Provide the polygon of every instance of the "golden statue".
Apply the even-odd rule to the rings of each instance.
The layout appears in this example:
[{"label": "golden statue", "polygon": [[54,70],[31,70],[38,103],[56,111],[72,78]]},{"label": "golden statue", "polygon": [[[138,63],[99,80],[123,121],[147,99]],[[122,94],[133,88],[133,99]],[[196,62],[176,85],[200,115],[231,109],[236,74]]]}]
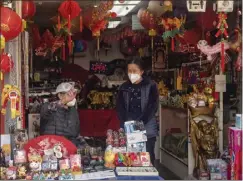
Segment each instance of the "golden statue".
[{"label": "golden statue", "polygon": [[192,146],[193,153],[195,160],[195,165],[194,169],[193,174],[196,178],[198,178],[200,173],[206,171],[207,169],[206,159],[213,159],[218,158],[219,154],[218,137],[219,137],[218,122],[216,118],[209,115],[205,115],[201,114],[198,116],[191,116],[190,121],[190,130]]}]

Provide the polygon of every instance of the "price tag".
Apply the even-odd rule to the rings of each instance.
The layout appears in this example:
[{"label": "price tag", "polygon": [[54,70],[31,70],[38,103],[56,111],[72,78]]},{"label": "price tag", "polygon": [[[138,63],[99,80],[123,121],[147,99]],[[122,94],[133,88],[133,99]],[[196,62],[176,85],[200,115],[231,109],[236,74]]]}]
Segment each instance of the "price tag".
[{"label": "price tag", "polygon": [[226,92],[226,76],[224,75],[215,75],[215,84],[216,82],[215,87],[215,91],[218,92]]}]

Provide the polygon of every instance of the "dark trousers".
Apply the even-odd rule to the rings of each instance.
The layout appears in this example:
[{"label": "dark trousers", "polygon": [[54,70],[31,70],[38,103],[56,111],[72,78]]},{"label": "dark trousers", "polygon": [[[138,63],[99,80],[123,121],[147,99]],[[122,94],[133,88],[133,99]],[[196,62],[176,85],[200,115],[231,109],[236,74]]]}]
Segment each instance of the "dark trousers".
[{"label": "dark trousers", "polygon": [[156,137],[151,137],[153,138],[148,138],[147,142],[146,143],[146,150],[148,153],[149,151],[151,162],[154,166],[155,156],[155,152],[154,151],[155,147]]}]

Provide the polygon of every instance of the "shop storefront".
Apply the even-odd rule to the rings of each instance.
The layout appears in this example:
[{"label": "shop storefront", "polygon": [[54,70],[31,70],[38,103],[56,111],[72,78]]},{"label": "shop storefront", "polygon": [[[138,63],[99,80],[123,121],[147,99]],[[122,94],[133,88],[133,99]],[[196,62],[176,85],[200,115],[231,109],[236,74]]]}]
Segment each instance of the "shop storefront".
[{"label": "shop storefront", "polygon": [[[0,180],[80,180],[103,179],[134,180],[154,180],[173,179],[160,170],[165,167],[179,179],[234,180],[242,180],[242,17],[241,13],[242,5],[241,1],[194,1],[186,0],[176,1],[172,0],[150,1],[90,1],[67,0],[61,1],[3,1],[0,6],[1,10],[0,46],[1,50],[0,79],[0,111]],[[137,110],[140,115],[137,121],[133,117]],[[142,74],[132,72],[138,69]]]}]

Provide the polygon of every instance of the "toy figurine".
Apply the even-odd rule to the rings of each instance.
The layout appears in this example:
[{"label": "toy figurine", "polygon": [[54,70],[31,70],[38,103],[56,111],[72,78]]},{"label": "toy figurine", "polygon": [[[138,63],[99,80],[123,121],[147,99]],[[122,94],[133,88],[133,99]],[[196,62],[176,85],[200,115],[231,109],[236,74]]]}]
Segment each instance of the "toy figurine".
[{"label": "toy figurine", "polygon": [[17,171],[16,167],[12,166],[12,167],[7,168],[6,173],[6,179],[9,180],[15,180],[17,177],[17,173],[16,173]]},{"label": "toy figurine", "polygon": [[105,167],[108,168],[114,168],[115,167],[114,164],[115,157],[115,153],[113,153],[112,146],[108,146],[106,149],[104,157],[105,163]]},{"label": "toy figurine", "polygon": [[32,174],[31,173],[27,173],[25,179],[26,180],[34,180],[32,178]]},{"label": "toy figurine", "polygon": [[32,172],[36,172],[41,171],[41,167],[42,159],[40,155],[38,154],[32,154],[34,155],[29,155],[29,166]]},{"label": "toy figurine", "polygon": [[17,171],[18,173],[18,177],[19,179],[23,179],[26,178],[26,171],[27,171],[25,166],[20,166],[20,168],[19,166]]},{"label": "toy figurine", "polygon": [[1,147],[0,148],[0,168],[2,165],[2,167],[6,166],[5,160],[5,156],[3,151]]},{"label": "toy figurine", "polygon": [[0,167],[0,180],[4,180],[5,178],[6,172],[6,168],[4,167]]},{"label": "toy figurine", "polygon": [[36,173],[33,173],[32,179],[35,180],[39,180],[39,178],[40,174],[38,172],[34,172]]},{"label": "toy figurine", "polygon": [[60,176],[59,175],[59,180],[73,180],[74,179],[72,173],[71,175],[71,170],[69,169],[67,170],[62,170]]}]

